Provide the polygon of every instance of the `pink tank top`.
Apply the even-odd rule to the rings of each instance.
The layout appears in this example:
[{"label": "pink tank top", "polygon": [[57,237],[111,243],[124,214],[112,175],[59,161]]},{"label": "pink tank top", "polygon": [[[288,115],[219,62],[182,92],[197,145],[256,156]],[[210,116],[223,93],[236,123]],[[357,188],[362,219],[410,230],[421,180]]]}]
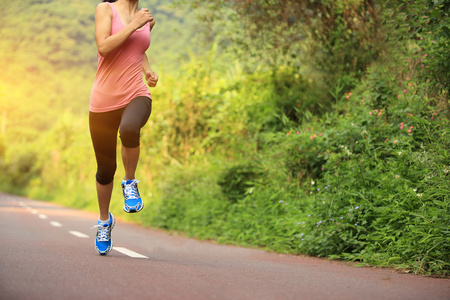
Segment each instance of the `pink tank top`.
[{"label": "pink tank top", "polygon": [[[150,44],[150,33],[149,22],[143,28],[134,32],[124,43],[111,53],[104,57],[98,54],[98,67],[90,97],[90,112],[105,112],[123,108],[133,99],[139,96],[146,96],[151,98],[150,93],[143,79],[142,68],[143,57]],[[115,34],[125,27],[121,21],[114,6],[108,2],[113,12],[113,16],[111,28],[111,35]]]}]

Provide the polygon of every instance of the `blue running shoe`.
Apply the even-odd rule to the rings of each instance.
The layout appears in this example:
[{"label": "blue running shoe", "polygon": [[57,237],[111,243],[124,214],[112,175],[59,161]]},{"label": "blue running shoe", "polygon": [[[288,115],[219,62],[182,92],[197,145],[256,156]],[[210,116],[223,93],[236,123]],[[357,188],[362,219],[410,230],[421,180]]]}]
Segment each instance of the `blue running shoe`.
[{"label": "blue running shoe", "polygon": [[124,197],[124,206],[123,208],[125,212],[129,213],[133,213],[138,212],[142,210],[144,206],[140,196],[137,184],[139,182],[138,181],[134,179],[132,180],[123,180],[122,183],[122,189]]},{"label": "blue running shoe", "polygon": [[109,253],[113,249],[113,245],[111,237],[111,232],[114,227],[115,223],[115,219],[113,215],[114,214],[109,213],[109,218],[110,220],[108,224],[101,224],[99,219],[98,225],[97,225],[92,228],[97,228],[97,231],[95,243],[95,248],[97,252],[101,255],[105,255]]}]

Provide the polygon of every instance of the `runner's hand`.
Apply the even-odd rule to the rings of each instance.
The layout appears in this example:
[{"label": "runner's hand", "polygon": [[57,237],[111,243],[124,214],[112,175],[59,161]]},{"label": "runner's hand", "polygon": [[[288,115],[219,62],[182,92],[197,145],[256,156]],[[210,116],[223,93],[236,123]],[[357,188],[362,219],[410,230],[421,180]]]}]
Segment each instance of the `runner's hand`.
[{"label": "runner's hand", "polygon": [[146,24],[146,23],[154,21],[154,18],[147,8],[142,8],[134,17],[132,23],[134,23],[136,30],[140,28]]},{"label": "runner's hand", "polygon": [[157,74],[155,72],[151,71],[150,71],[145,74],[145,76],[146,80],[149,87],[155,87],[157,84],[159,78]]}]

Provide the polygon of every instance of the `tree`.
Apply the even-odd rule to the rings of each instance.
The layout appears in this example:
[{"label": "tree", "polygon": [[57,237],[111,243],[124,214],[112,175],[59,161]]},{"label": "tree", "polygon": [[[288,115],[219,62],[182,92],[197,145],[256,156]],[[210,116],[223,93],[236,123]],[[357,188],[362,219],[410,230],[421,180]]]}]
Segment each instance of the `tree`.
[{"label": "tree", "polygon": [[[366,65],[378,56],[380,49],[380,23],[376,6],[373,0],[321,0],[302,1],[285,0],[207,0],[205,1],[196,1],[190,5],[198,9],[200,17],[210,28],[210,35],[220,40],[223,47],[230,49],[240,57],[247,52],[247,61],[253,69],[261,65],[275,67],[283,64],[294,66],[299,66],[313,59],[313,68],[328,74],[341,75],[347,73],[356,74],[365,69]],[[336,76],[331,76],[330,81],[334,80]]]}]

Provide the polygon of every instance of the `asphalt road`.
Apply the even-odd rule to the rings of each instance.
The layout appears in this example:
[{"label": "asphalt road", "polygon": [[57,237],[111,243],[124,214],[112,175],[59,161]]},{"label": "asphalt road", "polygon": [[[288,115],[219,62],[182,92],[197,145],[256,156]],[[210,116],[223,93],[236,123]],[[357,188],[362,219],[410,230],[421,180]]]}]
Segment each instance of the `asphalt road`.
[{"label": "asphalt road", "polygon": [[340,262],[300,256],[281,255],[258,250],[219,245],[171,235],[161,231],[142,228],[138,226],[121,222],[119,217],[112,233],[115,249],[107,256],[99,256],[94,249],[95,229],[90,229],[96,222],[98,215],[0,193],[0,299],[165,299],[328,299],[450,299],[450,280],[426,278],[409,274],[400,274],[390,269],[359,268]]}]

